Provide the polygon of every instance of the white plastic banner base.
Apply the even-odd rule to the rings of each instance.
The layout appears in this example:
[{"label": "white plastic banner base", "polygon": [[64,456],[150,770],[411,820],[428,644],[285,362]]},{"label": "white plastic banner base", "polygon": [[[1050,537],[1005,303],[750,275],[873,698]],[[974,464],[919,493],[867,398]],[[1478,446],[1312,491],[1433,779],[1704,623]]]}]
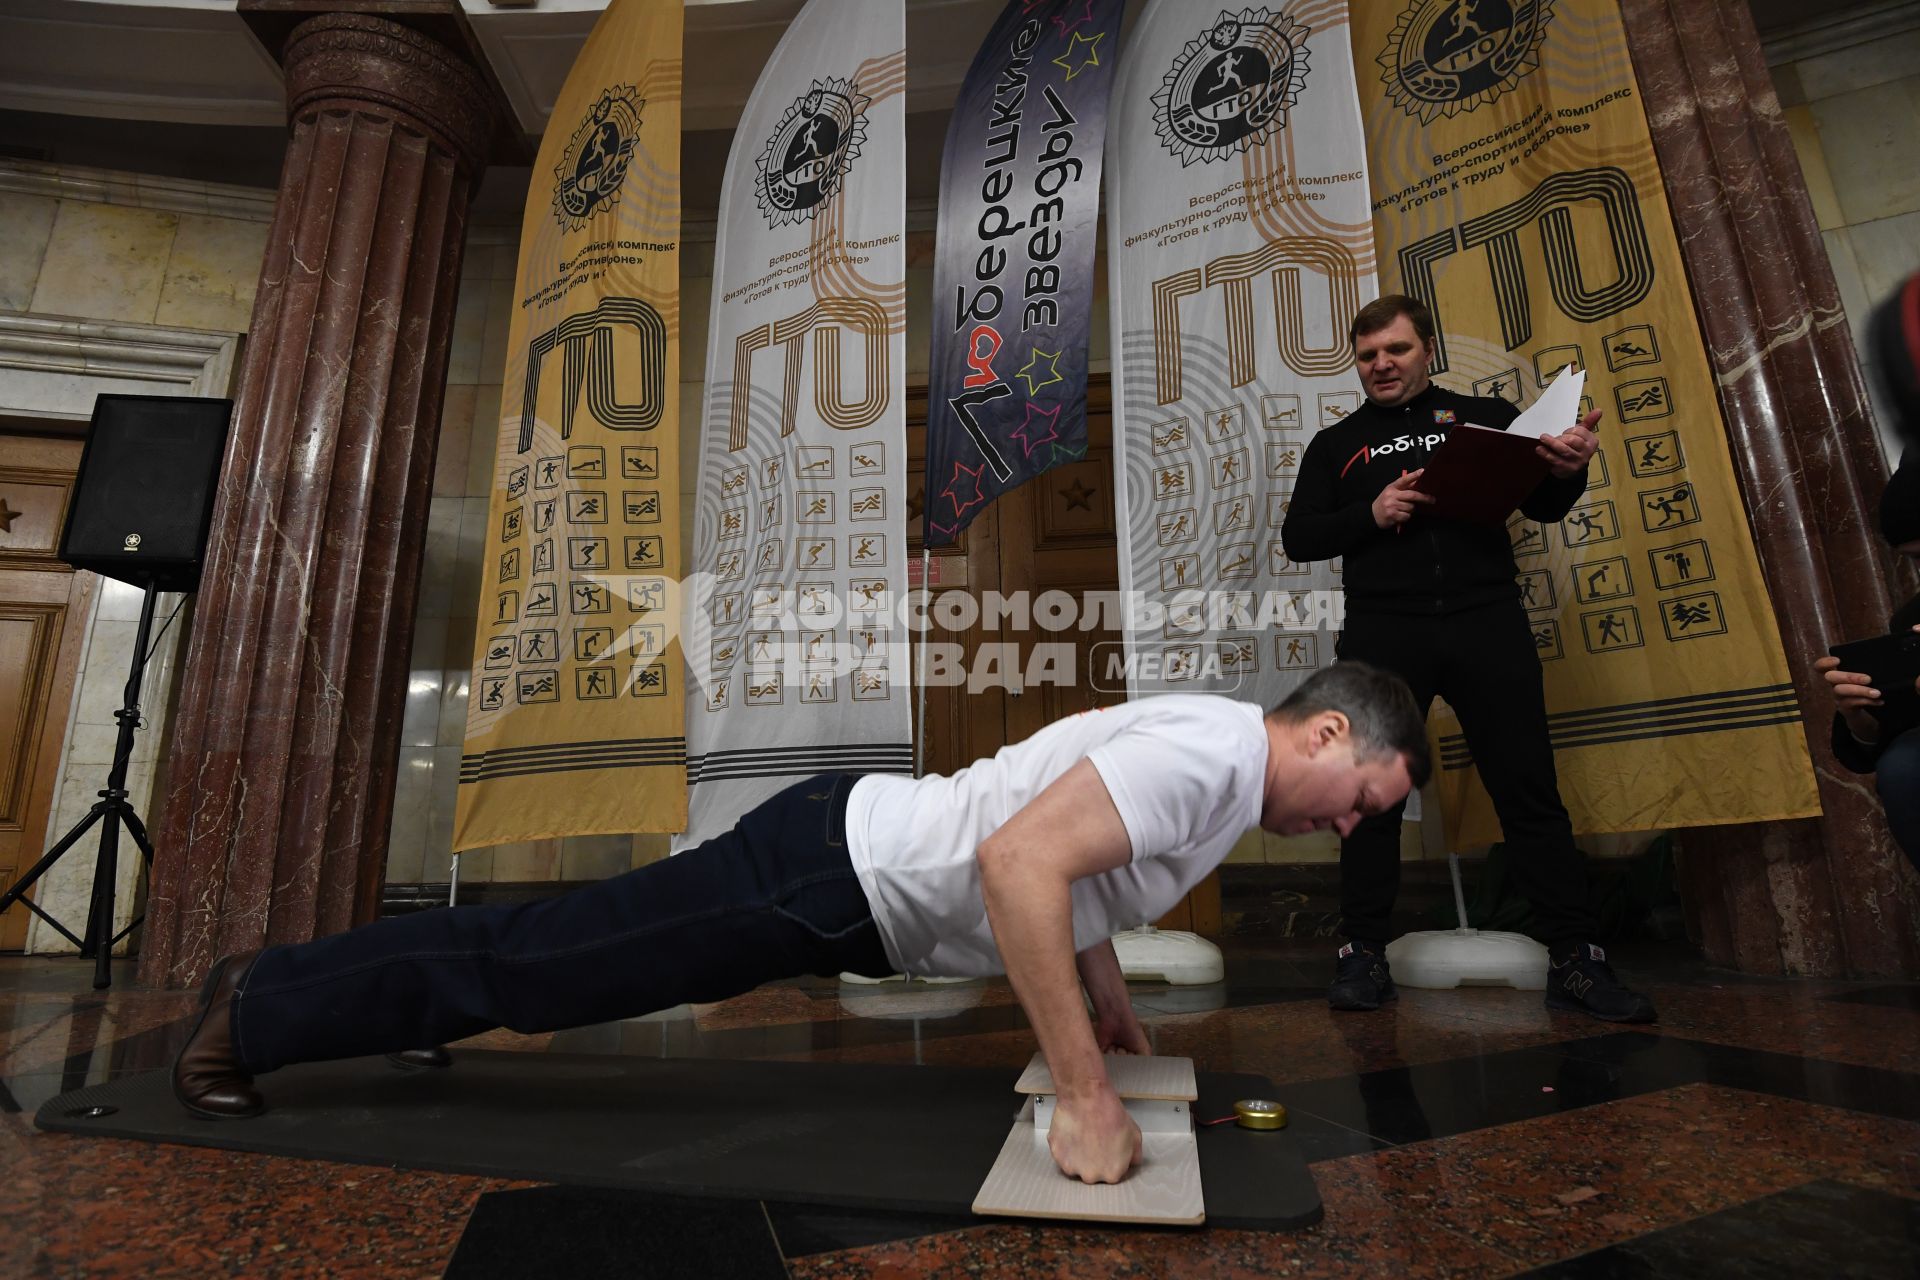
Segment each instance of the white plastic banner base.
[{"label": "white plastic banner base", "polygon": [[1522,934],[1463,929],[1447,931],[1428,931],[1405,934],[1387,946],[1385,954],[1396,985],[1424,989],[1452,989],[1463,986],[1502,986],[1522,990],[1543,990],[1546,985],[1549,958],[1546,946]]},{"label": "white plastic banner base", "polygon": [[1129,981],[1156,981],[1178,986],[1218,983],[1224,979],[1224,964],[1221,951],[1215,944],[1191,932],[1158,930],[1149,925],[1115,935],[1112,940],[1124,977]]}]

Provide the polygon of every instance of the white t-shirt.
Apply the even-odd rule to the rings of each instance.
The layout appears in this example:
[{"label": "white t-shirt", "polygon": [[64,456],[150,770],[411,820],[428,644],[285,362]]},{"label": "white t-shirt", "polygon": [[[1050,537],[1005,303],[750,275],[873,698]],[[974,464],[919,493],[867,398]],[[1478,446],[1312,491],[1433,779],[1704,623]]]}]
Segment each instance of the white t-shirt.
[{"label": "white t-shirt", "polygon": [[1075,951],[1163,915],[1224,858],[1241,835],[1260,819],[1269,747],[1261,707],[1216,695],[1159,695],[1069,717],[950,776],[913,779],[878,774],[860,778],[848,796],[847,829],[851,861],[868,898],[890,959],[900,972],[918,976],[979,976],[1005,972],[987,917],[976,855],[981,842],[1083,757],[1095,765],[1121,817],[1132,846],[1130,863],[1074,882],[1072,892]]}]

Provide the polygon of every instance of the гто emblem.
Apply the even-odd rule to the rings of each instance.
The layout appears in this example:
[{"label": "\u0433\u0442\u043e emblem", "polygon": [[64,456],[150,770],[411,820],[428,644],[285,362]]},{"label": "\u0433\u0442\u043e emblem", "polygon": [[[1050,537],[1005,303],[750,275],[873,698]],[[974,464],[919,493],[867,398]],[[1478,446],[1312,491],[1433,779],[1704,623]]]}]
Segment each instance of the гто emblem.
[{"label": "\u0433\u0442\u043e emblem", "polygon": [[1553,0],[1421,0],[1404,11],[1376,60],[1383,68],[1382,79],[1395,102],[1425,125],[1442,116],[1451,117],[1498,98],[1538,65],[1538,50],[1552,15]]},{"label": "\u0433\u0442\u043e emblem", "polygon": [[769,138],[758,161],[757,197],[770,226],[807,221],[824,201],[836,194],[865,140],[866,126],[864,111],[870,101],[850,80],[815,80],[809,92],[789,106]]},{"label": "\u0433\u0442\u043e emblem", "polygon": [[644,100],[637,97],[634,86],[624,85],[608,89],[590,110],[570,140],[556,169],[555,212],[562,225],[576,231],[594,214],[614,204],[639,137]]},{"label": "\u0433\u0442\u043e emblem", "polygon": [[1153,96],[1157,131],[1164,145],[1186,165],[1229,158],[1262,143],[1286,123],[1285,111],[1296,102],[1307,72],[1307,28],[1290,17],[1262,8],[1224,12],[1197,38],[1187,42]]}]

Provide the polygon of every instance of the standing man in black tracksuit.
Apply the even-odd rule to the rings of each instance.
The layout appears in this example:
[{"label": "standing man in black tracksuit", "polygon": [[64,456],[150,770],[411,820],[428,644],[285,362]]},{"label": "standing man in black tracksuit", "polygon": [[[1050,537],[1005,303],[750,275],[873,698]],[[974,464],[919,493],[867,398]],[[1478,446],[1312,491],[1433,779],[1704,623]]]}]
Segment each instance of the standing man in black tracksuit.
[{"label": "standing man in black tracksuit", "polygon": [[[1587,899],[1585,865],[1558,793],[1538,659],[1516,582],[1517,572],[1507,533],[1420,512],[1433,499],[1413,488],[1426,458],[1456,424],[1506,429],[1519,413],[1505,400],[1461,396],[1430,382],[1434,330],[1430,312],[1417,298],[1389,294],[1360,309],[1349,334],[1368,402],[1315,437],[1307,448],[1282,531],[1285,554],[1298,563],[1343,557],[1346,616],[1337,654],[1382,666],[1407,680],[1423,712],[1437,693],[1456,711],[1513,853],[1513,876],[1535,911],[1551,955],[1545,1003],[1612,1021],[1647,1022],[1655,1017],[1650,1000],[1620,984],[1592,937],[1597,929]],[[1342,935],[1329,1001],[1335,1009],[1372,1010],[1395,994],[1384,951],[1399,878],[1399,838],[1403,805],[1365,820],[1341,843]],[[1529,520],[1561,520],[1584,492],[1598,412],[1557,437],[1543,437],[1539,451],[1552,470],[1519,509]]]}]

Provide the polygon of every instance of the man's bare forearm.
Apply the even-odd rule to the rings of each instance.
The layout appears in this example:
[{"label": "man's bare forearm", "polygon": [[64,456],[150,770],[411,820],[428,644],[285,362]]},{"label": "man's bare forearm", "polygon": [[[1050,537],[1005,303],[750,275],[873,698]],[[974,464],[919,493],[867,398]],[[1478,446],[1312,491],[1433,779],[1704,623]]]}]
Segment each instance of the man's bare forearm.
[{"label": "man's bare forearm", "polygon": [[[1045,787],[980,846],[977,854],[984,904],[1002,963],[1040,1043],[1060,1101],[1047,1137],[1049,1151],[1062,1172],[1087,1182],[1119,1182],[1140,1158],[1142,1135],[1109,1082],[1101,1050],[1104,1029],[1097,1035],[1087,1015],[1076,968],[1071,889],[1076,881],[1122,867],[1131,855],[1131,838],[1098,770],[1090,760],[1081,760]],[[1142,1039],[1135,1023],[1128,1038],[1137,1051]]]},{"label": "man's bare forearm", "polygon": [[1076,955],[1076,964],[1082,984],[1098,1015],[1115,1017],[1132,1008],[1126,982],[1111,940],[1104,940]]},{"label": "man's bare forearm", "polygon": [[1035,1032],[1061,1096],[1083,1097],[1109,1088],[1105,1065],[1083,1003],[1073,947],[1070,882],[1047,869],[1024,865],[1017,849],[991,848],[982,853],[982,884],[989,921],[1008,976]]}]

